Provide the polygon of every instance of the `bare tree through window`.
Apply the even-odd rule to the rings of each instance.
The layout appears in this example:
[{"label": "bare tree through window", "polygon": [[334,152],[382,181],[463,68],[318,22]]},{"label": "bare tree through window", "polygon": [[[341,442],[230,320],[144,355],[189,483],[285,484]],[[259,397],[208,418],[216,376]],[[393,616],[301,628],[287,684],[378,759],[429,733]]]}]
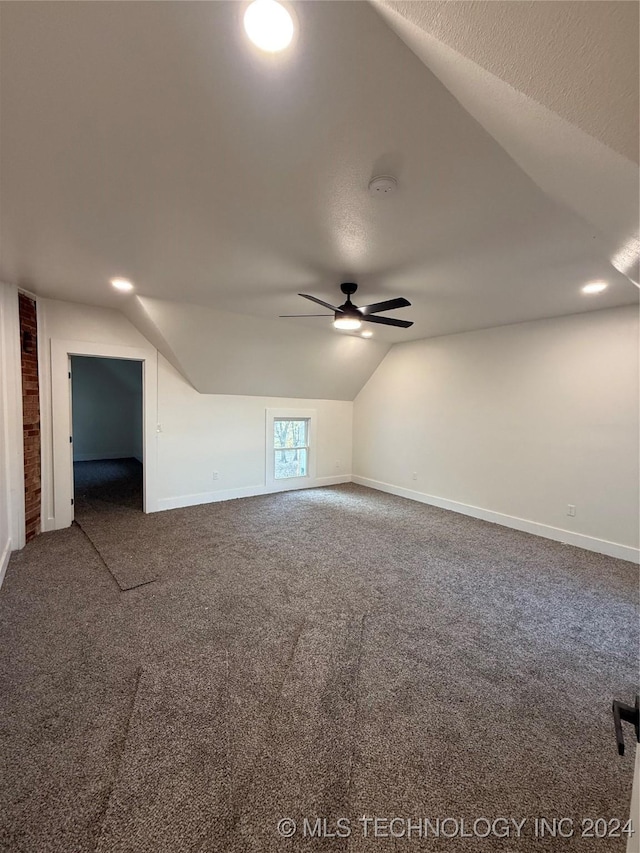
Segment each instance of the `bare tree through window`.
[{"label": "bare tree through window", "polygon": [[309,419],[287,419],[275,418],[274,423],[274,478],[279,479],[307,476],[308,472],[309,436]]}]

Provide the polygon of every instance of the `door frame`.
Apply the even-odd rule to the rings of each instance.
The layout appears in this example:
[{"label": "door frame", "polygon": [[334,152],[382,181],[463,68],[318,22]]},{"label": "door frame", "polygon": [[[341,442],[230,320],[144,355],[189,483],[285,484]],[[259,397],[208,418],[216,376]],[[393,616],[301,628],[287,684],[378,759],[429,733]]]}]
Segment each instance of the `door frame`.
[{"label": "door frame", "polygon": [[14,286],[0,283],[0,395],[5,413],[4,423],[0,422],[0,429],[3,433],[0,450],[5,456],[6,483],[0,484],[0,488],[6,491],[9,527],[6,542],[0,542],[0,586],[11,551],[23,548],[25,544],[25,505],[24,482],[23,426],[21,352],[18,289]]},{"label": "door frame", "polygon": [[143,512],[150,513],[158,510],[157,458],[157,352],[142,348],[78,341],[51,340],[51,363],[53,478],[53,491],[55,530],[70,526],[73,520],[73,448],[69,438],[72,434],[71,411],[71,384],[69,374],[69,361],[71,356],[89,356],[140,361],[142,365],[143,445]]}]

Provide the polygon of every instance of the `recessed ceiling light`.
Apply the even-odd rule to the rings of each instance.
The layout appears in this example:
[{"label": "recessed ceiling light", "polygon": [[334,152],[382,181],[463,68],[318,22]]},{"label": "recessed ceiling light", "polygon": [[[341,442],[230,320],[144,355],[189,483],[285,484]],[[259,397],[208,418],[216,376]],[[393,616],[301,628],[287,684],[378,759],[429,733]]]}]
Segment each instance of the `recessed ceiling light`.
[{"label": "recessed ceiling light", "polygon": [[586,294],[597,294],[603,292],[608,286],[607,282],[601,281],[597,281],[589,283],[582,287],[582,292]]},{"label": "recessed ceiling light", "polygon": [[373,336],[373,332],[369,330],[366,330],[362,332],[361,335],[363,338],[370,338]]},{"label": "recessed ceiling light", "polygon": [[288,47],[292,40],[294,32],[294,26],[292,16],[286,8],[275,0],[255,0],[248,7],[244,16],[244,26],[249,39],[260,49],[267,52],[278,52]]},{"label": "recessed ceiling light", "polygon": [[115,278],[111,279],[111,283],[114,288],[124,292],[133,290],[133,284],[128,280],[121,278]]}]

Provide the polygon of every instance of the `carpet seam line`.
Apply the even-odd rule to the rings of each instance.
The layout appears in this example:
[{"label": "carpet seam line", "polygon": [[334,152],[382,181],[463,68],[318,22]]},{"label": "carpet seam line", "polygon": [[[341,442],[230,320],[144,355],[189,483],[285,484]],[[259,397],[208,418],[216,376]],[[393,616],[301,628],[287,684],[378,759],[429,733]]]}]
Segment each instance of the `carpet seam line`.
[{"label": "carpet seam line", "polygon": [[110,805],[117,785],[125,754],[129,737],[133,717],[139,694],[141,680],[144,668],[140,665],[136,671],[136,678],[135,687],[129,711],[128,717],[117,766],[105,805],[102,817],[95,847],[95,853],[99,850],[100,845],[106,823]]}]

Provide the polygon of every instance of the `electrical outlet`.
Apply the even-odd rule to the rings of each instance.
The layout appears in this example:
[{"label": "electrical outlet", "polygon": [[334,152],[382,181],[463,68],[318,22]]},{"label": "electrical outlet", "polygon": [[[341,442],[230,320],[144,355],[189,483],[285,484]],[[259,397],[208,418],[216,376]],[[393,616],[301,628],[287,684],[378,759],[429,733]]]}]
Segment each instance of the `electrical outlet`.
[{"label": "electrical outlet", "polygon": [[571,517],[575,517],[576,515],[576,506],[574,505],[569,504],[568,507],[567,511],[567,515]]},{"label": "electrical outlet", "polygon": [[412,480],[417,480],[418,476],[417,472],[414,471],[412,474]]},{"label": "electrical outlet", "polygon": [[218,480],[219,478],[219,472],[217,471],[213,471],[213,480]]},{"label": "electrical outlet", "polygon": [[340,470],[341,466],[341,462],[339,460],[337,461],[335,466],[337,470]]}]

